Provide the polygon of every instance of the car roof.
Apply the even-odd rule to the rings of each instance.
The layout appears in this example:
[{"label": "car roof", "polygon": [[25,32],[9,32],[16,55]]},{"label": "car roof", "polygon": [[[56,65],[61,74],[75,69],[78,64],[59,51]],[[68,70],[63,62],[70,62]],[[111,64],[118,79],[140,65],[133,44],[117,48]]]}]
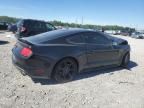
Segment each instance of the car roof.
[{"label": "car roof", "polygon": [[66,37],[73,34],[84,32],[90,32],[91,31],[91,32],[95,30],[89,30],[76,28],[77,29],[64,29],[56,30],[44,33],[33,36],[23,38],[23,39],[32,43],[40,43],[46,41],[55,39],[63,37]]},{"label": "car roof", "polygon": [[68,35],[82,32],[94,31],[95,30],[90,30],[79,28],[67,28],[63,29],[60,29],[54,32],[58,32],[59,34],[63,34]]},{"label": "car roof", "polygon": [[19,23],[29,22],[27,23],[31,22],[35,22],[36,23],[37,22],[44,23],[52,25],[54,25],[49,22],[43,21],[45,20],[41,20],[29,19],[22,19],[18,21],[18,23],[21,22]]},{"label": "car roof", "polygon": [[20,20],[27,21],[35,21],[44,22],[46,22],[42,20],[30,19],[22,19]]},{"label": "car roof", "polygon": [[68,36],[74,34],[84,32],[94,31],[95,30],[90,30],[78,28],[72,28],[68,29],[61,29],[47,32],[41,34],[35,35],[37,36],[41,35],[39,36],[44,35],[49,35],[50,37],[50,35],[58,37]]}]

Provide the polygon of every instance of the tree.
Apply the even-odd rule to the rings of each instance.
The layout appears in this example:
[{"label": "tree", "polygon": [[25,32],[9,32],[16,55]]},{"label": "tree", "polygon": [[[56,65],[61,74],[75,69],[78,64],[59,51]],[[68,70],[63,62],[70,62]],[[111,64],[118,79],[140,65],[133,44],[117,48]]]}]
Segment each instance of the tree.
[{"label": "tree", "polygon": [[20,19],[11,17],[5,16],[0,16],[0,21],[3,22],[11,23],[15,23]]},{"label": "tree", "polygon": [[[104,25],[106,26],[96,25],[88,24],[84,25],[73,23],[64,22],[53,20],[55,21],[49,21],[50,23],[56,26],[68,27],[77,28],[93,29],[96,30],[102,30],[102,27],[104,30],[108,30],[123,31],[133,32],[136,30],[134,28],[126,27],[119,26],[115,25]],[[19,18],[17,18],[5,16],[0,16],[0,22],[2,22],[15,23],[19,20],[21,19]]]}]

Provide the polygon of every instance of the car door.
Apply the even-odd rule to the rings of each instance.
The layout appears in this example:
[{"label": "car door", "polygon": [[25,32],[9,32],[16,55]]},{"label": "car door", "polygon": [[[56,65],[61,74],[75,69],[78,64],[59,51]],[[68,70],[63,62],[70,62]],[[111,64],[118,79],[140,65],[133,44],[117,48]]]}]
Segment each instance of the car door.
[{"label": "car door", "polygon": [[118,49],[114,49],[114,47],[112,45],[111,39],[110,41],[104,34],[97,32],[86,32],[88,33],[84,33],[85,40],[86,44],[87,62],[90,67],[97,67],[101,66],[110,65],[118,63],[119,57],[119,51]]}]

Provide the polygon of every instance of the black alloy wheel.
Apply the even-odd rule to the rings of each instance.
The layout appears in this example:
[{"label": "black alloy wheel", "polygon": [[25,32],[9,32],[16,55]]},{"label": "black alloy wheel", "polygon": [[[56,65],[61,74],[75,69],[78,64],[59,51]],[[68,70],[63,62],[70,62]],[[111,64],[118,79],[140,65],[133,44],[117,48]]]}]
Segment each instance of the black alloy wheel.
[{"label": "black alloy wheel", "polygon": [[73,80],[74,77],[78,71],[78,66],[75,60],[74,60],[70,58],[68,58],[61,60],[55,67],[54,71],[54,75],[53,76],[56,81],[62,83],[68,82],[72,80]]},{"label": "black alloy wheel", "polygon": [[127,67],[130,61],[130,53],[126,53],[123,58],[121,66],[123,67]]}]

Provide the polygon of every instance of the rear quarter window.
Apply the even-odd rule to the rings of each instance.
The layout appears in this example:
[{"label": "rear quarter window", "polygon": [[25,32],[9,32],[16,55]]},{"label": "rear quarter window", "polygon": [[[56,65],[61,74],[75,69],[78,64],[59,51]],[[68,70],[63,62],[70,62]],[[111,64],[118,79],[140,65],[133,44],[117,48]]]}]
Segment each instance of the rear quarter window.
[{"label": "rear quarter window", "polygon": [[71,35],[68,39],[67,38],[68,42],[72,43],[76,43],[80,44],[81,43],[85,43],[83,38],[82,34],[74,34],[76,35]]}]

